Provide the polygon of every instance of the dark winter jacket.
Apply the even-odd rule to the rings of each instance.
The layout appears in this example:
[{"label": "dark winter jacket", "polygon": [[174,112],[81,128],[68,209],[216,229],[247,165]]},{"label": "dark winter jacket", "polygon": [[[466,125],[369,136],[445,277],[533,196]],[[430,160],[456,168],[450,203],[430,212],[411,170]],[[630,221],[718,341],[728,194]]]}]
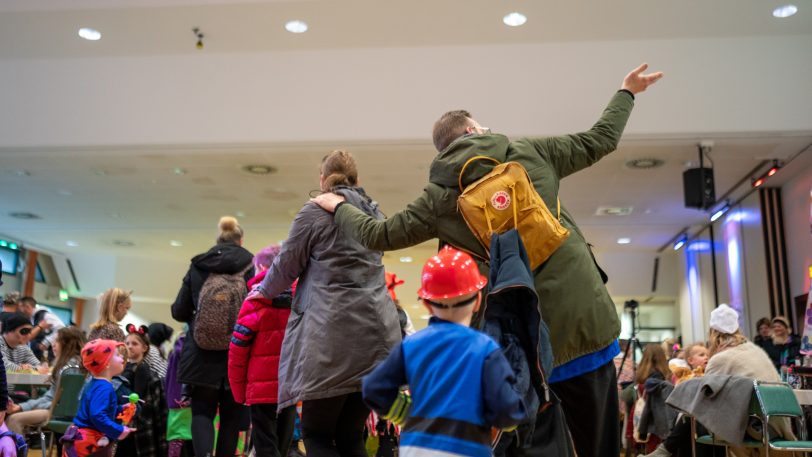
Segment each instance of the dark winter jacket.
[{"label": "dark winter jacket", "polygon": [[[335,212],[335,220],[342,231],[371,249],[382,250],[402,249],[434,238],[475,255],[483,273],[487,272],[487,252],[470,231],[457,207],[459,174],[467,160],[478,155],[484,155],[502,162],[514,161],[523,165],[541,198],[552,211],[556,211],[560,180],[593,164],[616,148],[633,106],[633,97],[629,92],[620,91],[614,95],[598,122],[587,132],[556,137],[530,137],[510,141],[506,136],[497,134],[466,135],[454,141],[435,158],[430,168],[429,182],[420,196],[403,210],[382,221],[370,217],[350,205],[340,205]],[[534,271],[534,285],[540,300],[540,311],[550,328],[555,367],[581,356],[594,353],[607,347],[615,341],[620,331],[620,323],[614,303],[607,290],[587,244],[574,219],[562,203],[560,217],[563,226],[571,231],[569,238],[546,262]],[[491,171],[494,165],[478,160],[467,168],[462,180],[463,186],[468,186]]]},{"label": "dark winter jacket", "polygon": [[[275,297],[290,287],[295,279],[299,278],[283,343],[279,371],[279,409],[300,401],[333,397],[361,391],[361,378],[373,369],[401,339],[397,313],[387,290],[381,252],[369,250],[345,234],[333,222],[333,216],[312,203],[308,203],[300,211],[293,222],[287,239],[260,286],[261,293],[268,298]],[[376,205],[360,188],[342,187],[335,190],[345,196],[347,204],[376,219],[383,218]]]},{"label": "dark winter jacket", "polygon": [[[261,296],[243,302],[234,330],[229,351],[228,373],[230,384],[235,401],[242,404],[274,404],[278,402],[278,377],[281,348],[289,315],[292,296],[289,290],[271,300]],[[262,281],[268,271],[264,271],[250,280],[247,286],[252,287]]]},{"label": "dark winter jacket", "polygon": [[249,268],[254,257],[249,251],[234,243],[222,243],[216,245],[207,252],[193,258],[189,270],[185,276],[177,297],[171,308],[173,318],[178,321],[188,323],[189,329],[184,345],[179,366],[179,381],[185,384],[205,386],[217,388],[228,384],[227,372],[228,350],[217,351],[205,350],[198,347],[194,339],[194,321],[200,291],[209,273],[232,274],[248,269],[245,278],[247,282],[253,275],[253,268]]},{"label": "dark winter jacket", "polygon": [[652,434],[664,440],[669,434],[676,420],[677,415],[677,411],[666,404],[666,400],[674,389],[674,385],[660,377],[652,376],[647,379],[644,385],[646,396],[646,400],[645,407],[641,416],[639,428],[641,436],[648,434]]},{"label": "dark winter jacket", "polygon": [[538,296],[533,285],[533,279],[528,263],[528,256],[517,231],[513,229],[500,235],[493,235],[491,242],[490,289],[485,306],[483,332],[491,336],[501,345],[508,360],[517,377],[517,387],[523,398],[529,411],[536,412],[541,404],[549,401],[549,396],[546,376],[552,368],[552,351],[549,339],[549,331],[538,310]]}]

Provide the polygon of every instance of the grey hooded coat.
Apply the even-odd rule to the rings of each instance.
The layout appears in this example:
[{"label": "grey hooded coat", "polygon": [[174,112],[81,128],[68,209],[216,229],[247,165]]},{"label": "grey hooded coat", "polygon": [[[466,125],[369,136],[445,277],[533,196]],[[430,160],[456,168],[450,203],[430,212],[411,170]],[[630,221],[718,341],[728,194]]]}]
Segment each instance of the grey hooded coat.
[{"label": "grey hooded coat", "polygon": [[[278,405],[280,409],[300,401],[333,397],[361,391],[361,379],[389,354],[391,348],[401,341],[400,328],[396,309],[387,292],[381,252],[369,250],[343,233],[333,222],[333,215],[308,202],[300,211],[292,223],[289,235],[259,288],[265,297],[274,297],[291,286],[295,279],[299,278],[280,356]],[[341,186],[333,191],[346,197],[346,202],[377,219],[383,218],[375,203],[361,189]]]}]

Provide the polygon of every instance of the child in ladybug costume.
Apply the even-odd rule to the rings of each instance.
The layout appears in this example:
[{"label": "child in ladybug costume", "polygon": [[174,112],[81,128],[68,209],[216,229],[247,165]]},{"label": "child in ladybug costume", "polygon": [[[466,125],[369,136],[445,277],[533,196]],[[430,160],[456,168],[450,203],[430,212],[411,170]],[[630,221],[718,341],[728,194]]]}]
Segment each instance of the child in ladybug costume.
[{"label": "child in ladybug costume", "polygon": [[124,360],[117,349],[125,344],[112,340],[94,339],[86,344],[81,350],[82,362],[93,378],[85,385],[81,398],[78,412],[61,440],[63,444],[63,457],[110,456],[115,448],[109,443],[126,438],[134,430],[116,422],[117,417],[128,422],[136,408],[135,403],[119,406],[111,379],[122,372],[124,368]]},{"label": "child in ladybug costume", "polygon": [[[427,261],[422,270],[422,287],[417,293],[432,316],[427,328],[408,337],[372,372],[362,380],[364,401],[383,417],[403,424],[399,455],[403,457],[418,456],[462,456],[491,457],[491,428],[510,428],[524,420],[527,414],[523,401],[515,389],[516,378],[498,344],[489,337],[469,327],[474,312],[478,311],[482,300],[481,289],[488,283],[469,254],[445,246],[442,251]],[[410,396],[400,391],[403,385],[408,385]]]}]

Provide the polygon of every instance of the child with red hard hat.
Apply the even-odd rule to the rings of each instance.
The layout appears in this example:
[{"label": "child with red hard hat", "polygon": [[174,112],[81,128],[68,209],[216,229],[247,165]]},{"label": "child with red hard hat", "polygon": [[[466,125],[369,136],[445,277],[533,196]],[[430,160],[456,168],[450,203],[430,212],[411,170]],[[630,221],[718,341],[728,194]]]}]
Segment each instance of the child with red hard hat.
[{"label": "child with red hard hat", "polygon": [[[441,455],[491,457],[491,428],[509,428],[526,419],[527,413],[524,403],[515,388],[516,378],[498,344],[488,336],[468,327],[474,313],[479,309],[482,299],[481,291],[487,281],[469,254],[446,246],[424,265],[418,295],[432,315],[428,327],[408,337],[371,373],[363,379],[363,395],[366,403],[385,418],[403,424],[399,455],[404,457]],[[408,385],[410,396],[399,390],[404,385]]]},{"label": "child with red hard hat", "polygon": [[131,404],[119,406],[111,378],[123,372],[124,360],[119,351],[119,347],[123,347],[125,343],[102,339],[94,339],[83,346],[81,353],[83,365],[93,377],[83,390],[78,411],[62,439],[63,445],[63,457],[111,456],[114,448],[108,443],[118,440],[122,440],[135,430],[116,422],[116,418],[126,408],[133,409],[135,405]]}]

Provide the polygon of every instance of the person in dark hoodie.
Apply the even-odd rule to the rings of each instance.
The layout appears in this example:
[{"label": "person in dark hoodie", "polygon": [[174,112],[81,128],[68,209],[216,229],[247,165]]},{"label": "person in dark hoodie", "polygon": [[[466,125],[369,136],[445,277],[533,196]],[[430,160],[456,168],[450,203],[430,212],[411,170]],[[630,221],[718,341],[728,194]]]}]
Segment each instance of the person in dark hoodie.
[{"label": "person in dark hoodie", "polygon": [[[333,217],[313,203],[307,203],[299,212],[293,222],[288,237],[263,280],[248,297],[274,298],[289,288],[295,279],[299,277],[280,357],[278,399],[279,411],[303,400],[302,419],[303,434],[308,457],[366,455],[363,438],[364,423],[370,411],[361,398],[361,379],[379,363],[401,339],[398,316],[387,290],[381,252],[369,250],[350,238],[333,223]],[[332,151],[321,163],[320,190],[342,195],[348,204],[378,220],[384,219],[376,204],[359,186],[355,160],[347,151]]]},{"label": "person in dark hoodie", "polygon": [[[228,350],[209,350],[199,347],[194,336],[199,300],[204,283],[211,274],[230,275],[241,273],[246,283],[255,274],[252,265],[253,255],[242,247],[243,230],[234,217],[222,217],[219,223],[220,232],[215,245],[208,251],[193,258],[176,299],[171,308],[173,319],[189,324],[188,336],[185,340],[180,360],[178,377],[180,382],[191,386],[192,438],[195,455],[199,457],[211,456],[214,445],[214,420],[219,408],[220,424],[216,455],[221,456],[234,455],[239,432],[248,419],[248,411],[246,407],[235,402],[229,386],[227,374]],[[242,301],[233,305],[237,312]]]}]

